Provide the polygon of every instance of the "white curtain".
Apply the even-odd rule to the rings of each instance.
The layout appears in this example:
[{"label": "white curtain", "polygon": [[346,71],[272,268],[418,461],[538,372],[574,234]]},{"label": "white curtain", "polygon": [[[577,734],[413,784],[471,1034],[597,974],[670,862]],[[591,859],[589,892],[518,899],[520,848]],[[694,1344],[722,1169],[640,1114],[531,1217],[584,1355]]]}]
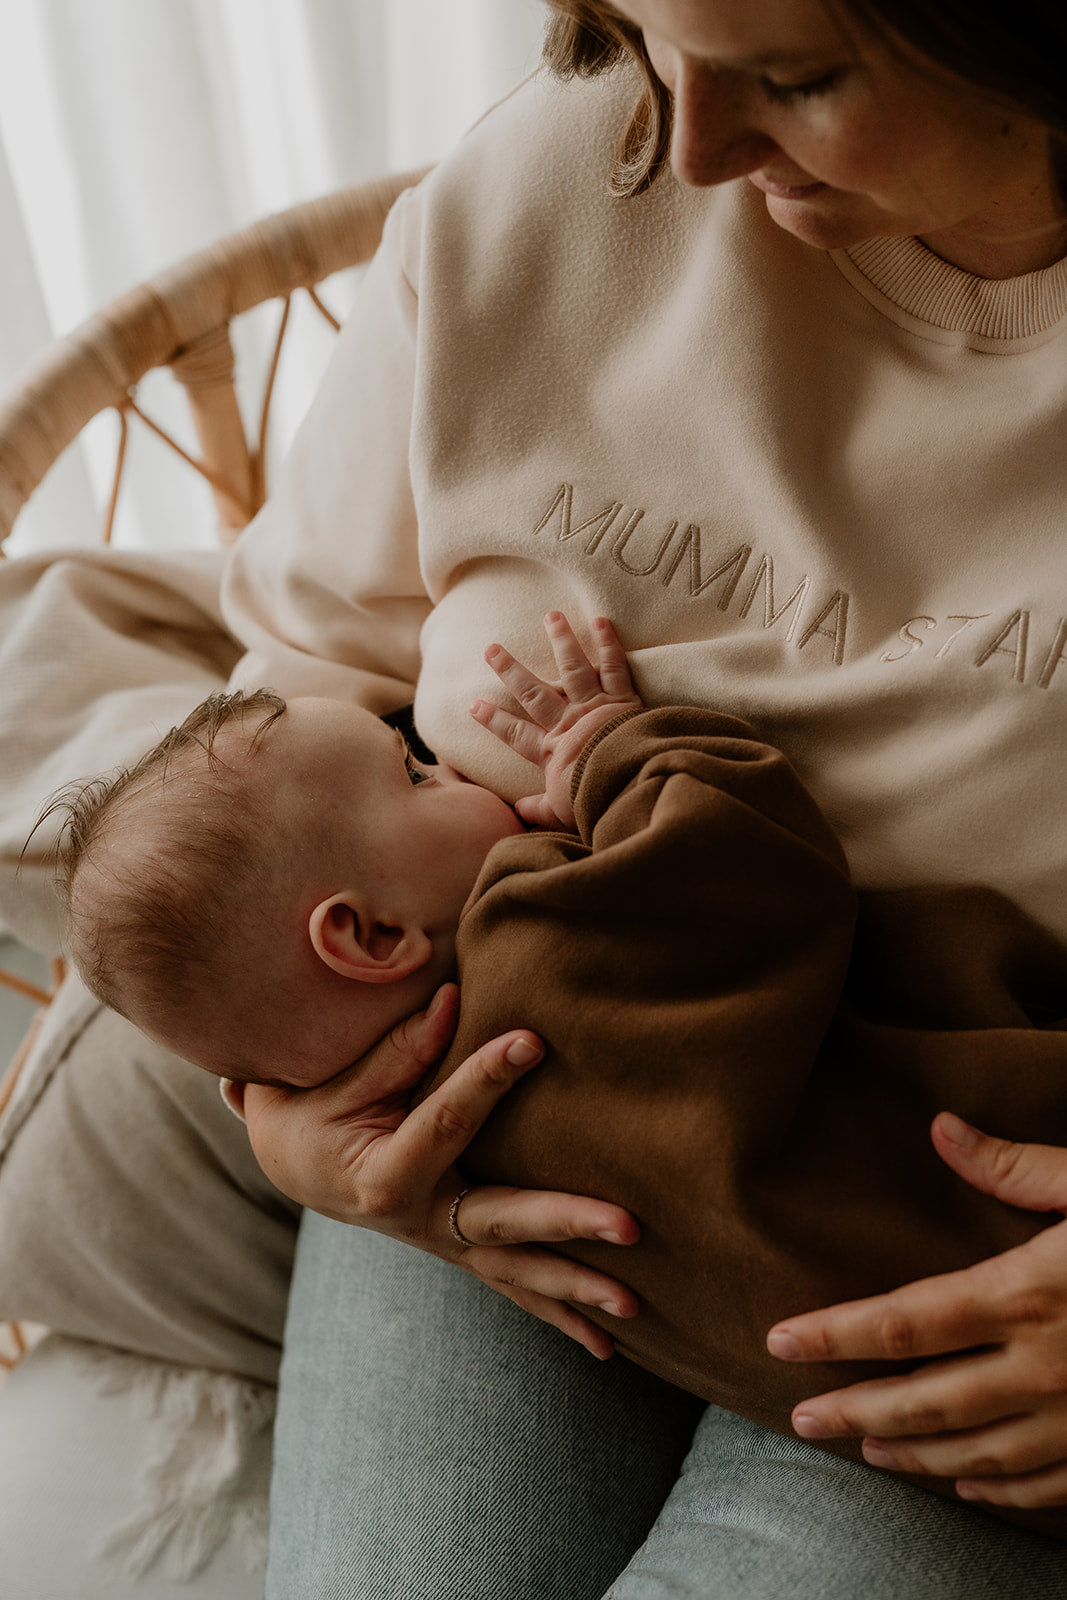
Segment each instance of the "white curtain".
[{"label": "white curtain", "polygon": [[[378,173],[428,163],[442,155],[483,110],[537,65],[545,17],[543,0],[0,0],[0,389],[6,388],[36,351],[128,286],[255,217]],[[212,522],[205,489],[173,466],[164,446],[136,431],[115,534],[119,543],[177,547],[207,543]],[[116,423],[110,415],[91,425],[23,515],[8,551],[92,541],[109,487]],[[302,313],[286,348],[271,438],[276,453],[290,435],[329,354],[331,335],[310,311]],[[271,308],[245,318],[237,336],[240,366],[262,366],[277,311]],[[138,395],[144,406],[180,435],[185,427],[180,399],[166,377],[149,379]],[[352,274],[329,285],[325,296],[341,315],[351,301]]]}]

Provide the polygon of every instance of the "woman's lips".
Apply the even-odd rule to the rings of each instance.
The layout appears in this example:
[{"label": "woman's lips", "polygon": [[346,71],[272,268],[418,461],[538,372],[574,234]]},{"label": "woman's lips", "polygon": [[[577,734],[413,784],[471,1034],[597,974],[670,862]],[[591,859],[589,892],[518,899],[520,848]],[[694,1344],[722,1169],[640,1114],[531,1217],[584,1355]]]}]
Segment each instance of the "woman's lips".
[{"label": "woman's lips", "polygon": [[769,196],[786,200],[792,200],[808,198],[827,187],[822,182],[816,181],[800,184],[783,182],[773,179],[762,173],[749,174],[749,181],[759,190]]}]

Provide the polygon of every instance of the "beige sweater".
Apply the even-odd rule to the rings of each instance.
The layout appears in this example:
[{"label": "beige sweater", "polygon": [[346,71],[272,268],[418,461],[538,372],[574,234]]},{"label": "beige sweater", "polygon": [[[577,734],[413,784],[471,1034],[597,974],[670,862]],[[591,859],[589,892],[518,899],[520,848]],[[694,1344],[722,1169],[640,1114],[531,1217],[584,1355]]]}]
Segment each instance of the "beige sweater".
[{"label": "beige sweater", "polygon": [[401,200],[277,493],[235,553],[225,599],[229,623],[251,648],[238,680],[355,698],[381,712],[415,698],[419,730],[440,756],[512,797],[529,786],[529,770],[466,716],[470,700],[499,693],[480,652],[497,638],[551,676],[539,616],[558,606],[577,622],[601,611],[614,617],[647,703],[703,703],[744,718],[788,754],[842,839],[860,888],[979,883],[1004,891],[1061,937],[1067,937],[1067,815],[1057,779],[1067,752],[1067,340],[1067,263],[1013,281],[981,281],[939,261],[914,240],[877,242],[826,255],[778,230],[747,180],[696,192],[665,176],[637,200],[610,197],[611,156],[636,90],[625,71],[606,81],[562,85],[539,74],[486,117],[424,184]]}]

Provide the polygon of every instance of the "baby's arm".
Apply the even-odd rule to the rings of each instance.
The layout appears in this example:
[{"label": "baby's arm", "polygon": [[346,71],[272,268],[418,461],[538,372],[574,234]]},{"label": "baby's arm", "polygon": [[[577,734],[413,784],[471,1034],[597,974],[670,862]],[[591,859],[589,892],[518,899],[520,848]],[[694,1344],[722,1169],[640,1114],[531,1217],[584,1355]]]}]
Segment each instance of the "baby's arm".
[{"label": "baby's arm", "polygon": [[599,617],[593,621],[598,660],[594,668],[561,612],[548,612],[544,623],[560,674],[561,686],[556,688],[535,676],[499,644],[491,644],[484,654],[487,662],[527,715],[521,716],[480,700],[470,708],[474,719],[544,772],[544,791],[521,798],[514,808],[525,821],[538,826],[576,830],[571,794],[575,764],[586,744],[600,729],[622,713],[644,708],[633,687],[625,654],[609,619]]}]

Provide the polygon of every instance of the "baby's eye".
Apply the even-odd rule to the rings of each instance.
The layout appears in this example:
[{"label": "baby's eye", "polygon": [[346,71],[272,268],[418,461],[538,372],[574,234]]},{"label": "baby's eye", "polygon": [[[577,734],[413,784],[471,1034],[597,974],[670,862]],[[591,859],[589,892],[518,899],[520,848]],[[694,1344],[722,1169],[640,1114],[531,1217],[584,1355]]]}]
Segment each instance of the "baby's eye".
[{"label": "baby's eye", "polygon": [[430,780],[430,776],[417,764],[409,746],[404,742],[404,762],[411,784],[415,786]]}]

